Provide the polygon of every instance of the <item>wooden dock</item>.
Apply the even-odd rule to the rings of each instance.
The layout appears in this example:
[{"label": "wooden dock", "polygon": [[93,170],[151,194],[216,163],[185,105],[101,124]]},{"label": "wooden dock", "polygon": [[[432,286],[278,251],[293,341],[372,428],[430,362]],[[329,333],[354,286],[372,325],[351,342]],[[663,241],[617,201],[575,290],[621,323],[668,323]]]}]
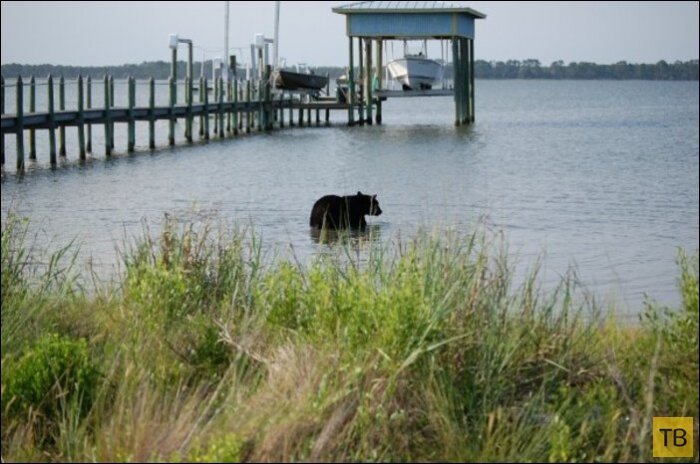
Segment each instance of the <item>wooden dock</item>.
[{"label": "wooden dock", "polygon": [[[48,109],[43,112],[35,112],[35,80],[31,78],[29,86],[30,112],[24,112],[25,85],[20,77],[16,82],[16,113],[12,115],[5,114],[5,80],[2,81],[2,113],[1,123],[2,145],[2,165],[5,166],[5,136],[14,134],[16,138],[17,172],[25,169],[25,131],[29,131],[29,159],[36,159],[36,130],[47,130],[49,138],[49,159],[52,166],[57,165],[56,132],[59,133],[58,156],[66,156],[65,127],[75,127],[78,131],[78,156],[83,161],[92,150],[92,130],[96,124],[104,126],[105,156],[111,156],[114,145],[114,124],[123,123],[127,125],[127,150],[132,153],[135,148],[135,122],[148,122],[149,149],[155,149],[155,121],[168,120],[168,145],[175,145],[175,129],[177,121],[184,120],[185,141],[193,143],[193,121],[199,120],[199,139],[208,140],[212,131],[220,138],[236,135],[240,132],[267,131],[287,125],[310,126],[315,112],[315,125],[330,125],[330,112],[339,110],[346,114],[361,110],[363,103],[352,104],[328,98],[316,100],[285,94],[274,96],[269,84],[256,87],[249,81],[242,82],[233,81],[227,86],[220,77],[215,84],[213,98],[209,102],[209,92],[200,92],[198,103],[193,101],[192,85],[186,79],[186,103],[175,104],[176,87],[172,79],[168,82],[170,104],[155,106],[155,84],[153,78],[149,82],[149,105],[139,107],[135,105],[135,79],[129,77],[126,106],[114,106],[114,79],[105,76],[101,83],[104,87],[104,103],[99,107],[92,107],[92,82],[79,77],[77,81],[77,109],[65,110],[65,83],[62,77],[59,81],[59,110],[54,109],[54,80],[50,75],[47,81]],[[200,88],[208,88],[207,79],[200,79]],[[359,124],[372,122],[360,117]],[[83,97],[87,92],[87,106]]]}]

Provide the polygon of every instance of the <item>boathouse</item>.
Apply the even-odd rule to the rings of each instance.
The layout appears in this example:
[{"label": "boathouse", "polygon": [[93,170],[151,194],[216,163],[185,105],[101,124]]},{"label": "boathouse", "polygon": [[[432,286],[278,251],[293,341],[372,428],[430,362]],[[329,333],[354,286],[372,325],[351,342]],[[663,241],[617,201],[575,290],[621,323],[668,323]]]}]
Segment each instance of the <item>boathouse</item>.
[{"label": "boathouse", "polygon": [[[376,72],[377,85],[373,85],[373,61],[376,65],[376,69],[381,71],[384,67],[383,46],[385,41],[398,40],[451,40],[453,73],[453,83],[451,89],[402,92],[400,96],[432,96],[453,94],[455,103],[455,124],[460,125],[472,123],[475,117],[474,98],[474,54],[475,20],[487,18],[484,14],[456,2],[430,1],[361,1],[333,8],[333,12],[346,15],[346,34],[349,39],[349,67],[348,78],[350,102],[361,102],[359,120],[371,124],[373,108],[376,104],[376,122],[381,123],[381,102],[384,98],[399,95],[385,90],[381,72]],[[359,65],[359,76],[355,76],[355,63],[354,42],[357,42]],[[349,105],[349,123],[354,123],[354,105]],[[363,92],[359,92],[355,85],[359,78]]]}]

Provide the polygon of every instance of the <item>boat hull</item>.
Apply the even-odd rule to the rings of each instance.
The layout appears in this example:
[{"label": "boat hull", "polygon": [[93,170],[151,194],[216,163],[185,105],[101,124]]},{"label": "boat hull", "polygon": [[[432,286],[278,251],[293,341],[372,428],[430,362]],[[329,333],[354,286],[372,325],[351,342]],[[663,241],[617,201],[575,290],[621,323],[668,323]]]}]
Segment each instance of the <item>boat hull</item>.
[{"label": "boat hull", "polygon": [[416,56],[406,56],[403,58],[392,61],[387,64],[390,73],[395,80],[402,84],[404,90],[409,90],[430,89],[438,81],[442,78],[442,66],[439,62],[424,57]]},{"label": "boat hull", "polygon": [[312,74],[298,73],[284,70],[280,70],[276,72],[275,81],[275,85],[278,89],[289,90],[309,90],[316,91],[320,90],[326,86],[328,82],[328,78],[324,76]]}]

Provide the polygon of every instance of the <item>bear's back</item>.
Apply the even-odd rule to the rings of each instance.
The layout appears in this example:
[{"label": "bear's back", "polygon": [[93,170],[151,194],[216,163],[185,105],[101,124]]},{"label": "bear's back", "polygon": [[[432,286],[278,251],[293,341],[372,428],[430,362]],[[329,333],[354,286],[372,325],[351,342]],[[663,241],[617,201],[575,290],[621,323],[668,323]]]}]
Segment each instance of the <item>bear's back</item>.
[{"label": "bear's back", "polygon": [[326,195],[315,202],[310,217],[310,226],[320,228],[324,226],[334,228],[341,227],[341,219],[347,215],[346,208],[346,198],[335,195]]}]

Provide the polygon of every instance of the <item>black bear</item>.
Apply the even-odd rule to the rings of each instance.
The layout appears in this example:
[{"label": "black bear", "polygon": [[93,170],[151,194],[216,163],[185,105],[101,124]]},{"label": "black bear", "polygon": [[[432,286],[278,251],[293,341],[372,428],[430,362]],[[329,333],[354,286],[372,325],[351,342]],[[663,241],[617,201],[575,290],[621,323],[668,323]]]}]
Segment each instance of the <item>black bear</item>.
[{"label": "black bear", "polygon": [[368,214],[377,216],[383,214],[375,195],[363,195],[359,190],[356,196],[346,196],[328,195],[317,200],[313,207],[310,217],[310,226],[318,228],[327,228],[332,229],[347,228],[364,229],[367,225],[364,216]]}]

